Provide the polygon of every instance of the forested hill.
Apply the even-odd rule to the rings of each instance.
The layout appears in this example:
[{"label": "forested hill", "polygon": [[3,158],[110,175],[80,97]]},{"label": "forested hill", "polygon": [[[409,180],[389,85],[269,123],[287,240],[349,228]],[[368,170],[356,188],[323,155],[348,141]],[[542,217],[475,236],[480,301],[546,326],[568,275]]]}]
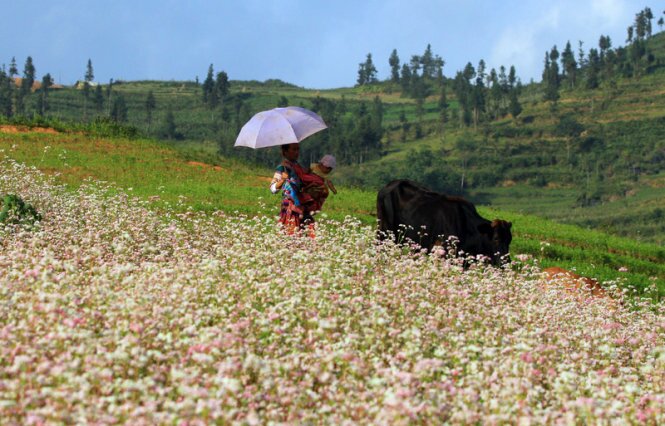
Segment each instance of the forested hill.
[{"label": "forested hill", "polygon": [[607,37],[600,34],[598,46],[587,49],[564,40],[545,54],[541,82],[520,82],[519,71],[510,65],[488,70],[483,60],[444,77],[445,61],[427,46],[422,54],[410,55],[406,63],[395,50],[387,60],[391,67],[391,75],[378,77],[371,53],[359,67],[355,87],[330,90],[310,90],[277,80],[261,82],[232,80],[225,72],[209,67],[204,81],[123,81],[95,82],[93,64],[88,61],[84,80],[73,87],[57,87],[47,72],[39,81],[32,58],[27,58],[20,78],[15,58],[0,73],[0,116],[3,121],[46,124],[57,127],[130,136],[142,135],[166,140],[214,163],[216,155],[240,157],[271,167],[279,155],[272,149],[255,151],[232,146],[240,127],[257,111],[284,105],[299,105],[318,111],[330,127],[301,144],[303,162],[313,161],[325,153],[335,154],[340,165],[334,176],[338,183],[375,189],[398,176],[417,180],[437,190],[464,195],[477,203],[492,204],[503,209],[533,213],[662,244],[665,230],[665,32],[653,33],[651,11],[646,9],[635,15],[625,45],[617,46]]}]

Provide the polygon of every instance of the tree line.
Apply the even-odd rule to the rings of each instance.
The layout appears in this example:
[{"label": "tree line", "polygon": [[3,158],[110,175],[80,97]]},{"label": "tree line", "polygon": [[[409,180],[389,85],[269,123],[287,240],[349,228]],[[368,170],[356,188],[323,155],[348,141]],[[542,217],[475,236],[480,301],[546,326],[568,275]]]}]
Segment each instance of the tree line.
[{"label": "tree line", "polygon": [[[391,75],[382,82],[378,77],[372,54],[368,53],[365,60],[358,65],[357,87],[384,84],[390,91],[393,86],[401,89],[401,95],[415,100],[417,116],[422,119],[424,100],[435,93],[439,95],[438,108],[442,125],[455,118],[461,126],[477,128],[479,123],[505,117],[509,114],[516,119],[523,109],[519,99],[523,86],[516,74],[515,67],[511,65],[508,69],[502,65],[497,70],[493,68],[488,71],[485,62],[481,59],[475,68],[470,62],[451,79],[444,77],[443,70],[445,62],[440,56],[433,53],[429,43],[422,55],[411,55],[410,61],[402,63],[395,48],[388,59]],[[653,52],[649,50],[647,41],[652,35],[652,22],[654,15],[650,8],[646,7],[635,15],[634,21],[627,29],[626,46],[612,48],[612,42],[609,36],[601,35],[597,47],[585,52],[581,40],[576,53],[568,40],[562,53],[555,46],[546,52],[541,83],[543,100],[553,102],[559,99],[561,89],[598,89],[603,82],[614,86],[618,77],[638,78],[655,70],[658,62]],[[459,104],[455,117],[449,110],[447,96],[449,89],[454,93]],[[662,29],[665,22],[661,16],[657,23]]]},{"label": "tree line", "polygon": [[[54,89],[62,89],[62,86],[56,85],[50,73],[45,73],[40,82],[36,79],[36,68],[31,56],[27,56],[22,73],[19,72],[15,57],[11,59],[9,67],[3,64],[0,68],[0,116],[10,119],[34,118],[38,117],[47,118],[52,115],[51,94]],[[80,91],[80,103],[81,114],[77,122],[90,125],[97,128],[111,126],[121,130],[123,134],[138,134],[138,129],[134,128],[128,124],[129,109],[126,98],[123,94],[113,89],[123,82],[112,79],[105,85],[94,82],[94,70],[92,61],[88,59],[82,80],[77,81],[74,87]],[[153,113],[157,107],[156,99],[153,93],[149,90],[143,103],[147,130],[150,131],[153,118]],[[167,112],[166,125],[159,132],[159,137],[174,138],[178,135],[173,128],[169,128],[169,118]]]},{"label": "tree line", "polygon": [[[411,121],[402,110],[399,120],[401,139],[422,137],[426,131],[432,131],[433,121],[424,122],[425,100],[435,95],[438,101],[427,103],[428,112],[435,110],[438,114],[435,126],[441,133],[447,124],[477,128],[485,123],[510,115],[516,119],[523,110],[519,100],[523,87],[513,66],[488,69],[483,59],[475,66],[469,63],[451,78],[444,77],[445,62],[428,44],[422,54],[411,55],[404,63],[394,48],[388,59],[391,74],[383,81],[379,80],[371,53],[359,64],[357,86],[370,88],[375,85],[385,92],[399,90],[402,96],[414,100],[417,121]],[[212,63],[202,84],[196,79],[195,86],[200,89],[200,98],[196,107],[209,112],[209,121],[202,123],[189,123],[187,115],[170,104],[161,106],[151,89],[139,103],[133,94],[131,109],[141,108],[142,126],[146,133],[163,139],[216,138],[222,153],[242,156],[263,162],[262,154],[228,149],[243,124],[256,112],[251,93],[231,92],[231,83],[226,71],[215,72]],[[627,31],[627,46],[614,49],[608,36],[601,36],[598,47],[584,53],[581,42],[576,56],[568,42],[561,55],[555,47],[546,53],[542,82],[539,86],[545,100],[556,102],[561,89],[593,89],[606,82],[611,84],[617,76],[639,77],[652,71],[657,61],[645,42],[651,37],[653,14],[650,9],[646,8],[639,13]],[[330,126],[330,130],[317,136],[322,139],[318,145],[336,153],[342,164],[359,164],[382,155],[382,139],[394,137],[395,124],[389,129],[383,129],[383,105],[378,97],[370,102],[355,102],[320,98],[295,102],[321,114]],[[0,71],[0,115],[7,117],[26,116],[48,116],[51,108],[50,97],[54,84],[50,74],[45,74],[40,84],[36,84],[36,72],[32,57],[27,57],[21,79],[14,57],[8,68],[3,65]],[[80,122],[109,122],[124,126],[137,124],[136,113],[129,119],[129,103],[123,92],[114,89],[123,82],[111,80],[106,85],[95,83],[92,62],[89,58],[82,80],[78,82],[80,106]],[[292,103],[282,95],[273,106],[286,106]],[[159,109],[159,126],[152,126]],[[312,149],[310,156],[320,155]],[[658,22],[662,29],[662,17]],[[456,104],[449,101],[453,96]]]},{"label": "tree line", "polygon": [[[521,83],[517,77],[515,67],[511,65],[509,71],[502,65],[498,71],[493,68],[488,71],[484,60],[481,60],[476,68],[470,62],[451,79],[444,77],[443,70],[445,62],[439,55],[433,53],[430,43],[422,55],[411,55],[409,62],[402,63],[395,48],[388,59],[391,71],[390,77],[383,83],[401,90],[401,96],[414,99],[417,117],[420,121],[424,114],[425,99],[433,95],[438,95],[437,107],[439,114],[440,127],[455,119],[462,127],[472,126],[477,127],[480,122],[504,117],[510,113],[515,118],[521,113],[522,107],[518,98],[521,88]],[[379,82],[371,53],[359,64],[357,86],[371,85]],[[453,92],[460,107],[453,111],[449,108],[448,95],[449,90]]]},{"label": "tree line", "polygon": [[[650,8],[646,8],[636,14],[634,21],[627,29],[626,45],[612,48],[612,41],[610,37],[605,35],[600,36],[597,47],[590,48],[588,52],[583,51],[583,42],[579,41],[577,55],[573,51],[569,40],[560,54],[556,45],[550,50],[545,53],[542,81],[544,88],[544,101],[556,102],[560,97],[559,93],[562,87],[573,90],[577,88],[590,89],[598,89],[604,82],[611,86],[616,86],[616,79],[620,77],[629,78],[639,78],[646,74],[654,71],[657,60],[654,54],[649,48],[647,42],[652,36],[652,22],[654,16]],[[662,28],[664,22],[661,16],[658,23]]]}]

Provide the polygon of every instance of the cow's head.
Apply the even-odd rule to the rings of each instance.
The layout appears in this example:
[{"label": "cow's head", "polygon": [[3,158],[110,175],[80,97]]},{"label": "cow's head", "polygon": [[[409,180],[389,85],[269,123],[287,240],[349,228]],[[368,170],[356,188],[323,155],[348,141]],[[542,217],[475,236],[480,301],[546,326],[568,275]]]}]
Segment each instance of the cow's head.
[{"label": "cow's head", "polygon": [[510,262],[509,251],[509,246],[512,240],[512,235],[511,231],[512,223],[504,220],[496,219],[489,223],[484,224],[478,229],[488,238],[491,249],[491,254],[490,256],[494,265],[499,265]]}]

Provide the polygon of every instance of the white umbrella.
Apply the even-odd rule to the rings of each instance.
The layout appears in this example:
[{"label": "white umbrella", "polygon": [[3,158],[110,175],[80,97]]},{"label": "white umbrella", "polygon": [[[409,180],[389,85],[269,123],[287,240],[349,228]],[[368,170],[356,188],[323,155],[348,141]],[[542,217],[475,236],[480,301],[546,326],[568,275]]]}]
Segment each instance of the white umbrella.
[{"label": "white umbrella", "polygon": [[257,113],[243,126],[233,146],[244,146],[252,148],[260,148],[300,142],[309,136],[328,127],[321,117],[315,113],[304,108],[290,106],[292,107],[277,108]]}]

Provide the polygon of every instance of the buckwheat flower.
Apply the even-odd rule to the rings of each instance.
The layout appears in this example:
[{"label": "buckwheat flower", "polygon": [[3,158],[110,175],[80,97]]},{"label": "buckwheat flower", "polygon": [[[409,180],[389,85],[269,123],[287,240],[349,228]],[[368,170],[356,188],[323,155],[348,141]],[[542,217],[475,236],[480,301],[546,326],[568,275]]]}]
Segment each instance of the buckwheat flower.
[{"label": "buckwheat flower", "polygon": [[[9,179],[2,177],[11,167],[0,167],[0,188],[28,188],[52,210],[41,233],[12,233],[10,245],[0,245],[0,337],[11,345],[0,345],[0,359],[32,356],[7,380],[0,382],[0,400],[8,400],[4,393],[26,389],[23,405],[39,394],[50,411],[24,411],[66,420],[58,401],[67,400],[81,407],[71,422],[114,422],[133,416],[136,424],[244,422],[253,411],[262,423],[399,424],[409,422],[432,423],[444,418],[451,422],[519,423],[520,416],[533,424],[595,420],[622,423],[638,422],[638,411],[656,422],[663,419],[662,400],[642,397],[662,393],[662,383],[652,379],[665,371],[665,357],[659,338],[665,328],[662,310],[618,309],[609,317],[599,304],[583,305],[554,291],[540,291],[539,272],[527,266],[517,272],[474,264],[466,269],[455,259],[409,254],[393,243],[374,245],[374,230],[348,222],[319,221],[316,242],[275,233],[273,218],[201,213],[163,209],[158,216],[147,210],[148,203],[131,204],[126,194],[104,198],[91,186],[73,197],[50,186],[36,184],[34,172],[18,169]],[[286,260],[291,244],[308,267],[294,271]],[[390,407],[377,398],[389,389],[399,401]],[[575,400],[593,395],[593,405],[576,407]],[[33,379],[27,389],[18,378],[30,374]],[[25,417],[13,416],[9,422],[25,423]],[[113,252],[113,242],[123,244],[123,251]],[[31,269],[39,270],[37,276],[24,276]],[[12,373],[0,364],[0,375]],[[6,311],[13,322],[3,324]],[[30,288],[15,283],[30,280]],[[633,394],[624,390],[632,382]]]}]

